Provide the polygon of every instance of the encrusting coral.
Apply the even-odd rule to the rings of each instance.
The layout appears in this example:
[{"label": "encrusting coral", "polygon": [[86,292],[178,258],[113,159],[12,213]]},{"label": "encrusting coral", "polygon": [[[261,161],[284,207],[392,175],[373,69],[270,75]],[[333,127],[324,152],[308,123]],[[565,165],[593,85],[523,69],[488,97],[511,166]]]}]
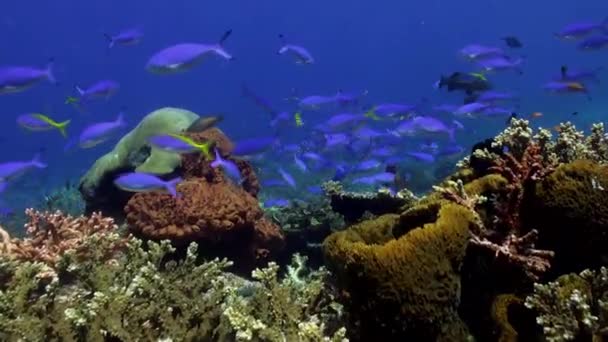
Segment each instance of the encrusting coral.
[{"label": "encrusting coral", "polygon": [[542,326],[545,339],[552,342],[573,341],[605,341],[608,337],[608,269],[603,267],[597,272],[586,270],[577,275],[569,274],[562,276],[555,281],[547,284],[535,284],[534,293],[526,298],[525,306],[537,311],[539,315],[536,320],[538,325]]},{"label": "encrusting coral", "polygon": [[[460,268],[470,236],[469,226],[473,224],[474,216],[470,210],[457,204],[446,203],[430,210],[425,222],[410,230],[395,229],[401,224],[399,215],[385,215],[353,226],[346,230],[332,234],[324,243],[324,250],[330,269],[335,271],[339,286],[348,298],[346,305],[352,318],[352,325],[360,330],[357,336],[361,341],[376,339],[393,340],[398,337],[415,340],[461,341],[468,337],[467,328],[459,318],[457,310],[460,300]],[[395,234],[399,231],[406,233],[402,235]]]},{"label": "encrusting coral", "polygon": [[125,208],[130,231],[138,237],[156,240],[170,239],[175,245],[186,245],[194,241],[198,242],[204,255],[228,257],[235,262],[234,266],[247,272],[257,265],[261,265],[284,247],[284,237],[279,227],[266,219],[256,199],[241,188],[228,183],[210,183],[201,178],[192,178],[181,183],[176,187],[181,196],[175,197],[166,194],[150,193],[138,193],[131,198]]}]

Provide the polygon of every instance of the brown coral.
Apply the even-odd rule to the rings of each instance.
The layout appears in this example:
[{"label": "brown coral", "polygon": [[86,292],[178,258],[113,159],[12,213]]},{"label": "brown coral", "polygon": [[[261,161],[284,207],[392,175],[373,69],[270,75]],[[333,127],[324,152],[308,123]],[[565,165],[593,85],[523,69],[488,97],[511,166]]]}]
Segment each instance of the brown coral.
[{"label": "brown coral", "polygon": [[[218,148],[223,158],[233,161],[239,169],[243,180],[240,185],[251,195],[256,196],[260,189],[260,185],[253,168],[247,161],[229,156],[234,146],[227,136],[224,135],[222,131],[216,128],[212,128],[202,132],[192,133],[186,133],[190,138],[199,143],[212,141],[215,148]],[[199,153],[182,155],[181,175],[184,179],[195,177],[204,178],[209,182],[216,183],[225,182],[222,170],[212,168],[210,164],[213,159],[205,159],[205,156]]]},{"label": "brown coral", "polygon": [[[64,215],[58,211],[54,213],[42,213],[30,208],[26,210],[26,214],[29,218],[29,222],[25,226],[28,236],[24,239],[11,239],[8,234],[0,228],[0,253],[22,261],[35,261],[42,262],[54,269],[60,257],[68,251],[75,251],[75,258],[87,258],[88,248],[85,244],[85,239],[95,234],[105,235],[115,232],[117,228],[112,218],[103,217],[100,213],[94,213],[90,217],[82,216],[76,218]],[[108,259],[124,246],[124,240],[118,240],[106,251]]]},{"label": "brown coral", "polygon": [[181,196],[175,198],[165,194],[151,193],[138,193],[131,198],[125,208],[131,231],[136,235],[155,240],[169,239],[176,244],[183,245],[195,241],[199,243],[203,252],[213,251],[233,259],[238,265],[248,269],[265,260],[269,255],[282,249],[283,236],[279,228],[265,219],[256,199],[241,188],[228,182],[209,182],[202,178],[191,178],[181,183],[176,187]]},{"label": "brown coral", "polygon": [[324,251],[330,267],[336,272],[340,286],[349,298],[349,306],[354,326],[359,327],[361,341],[406,339],[418,341],[445,340],[453,341],[466,339],[467,330],[456,312],[460,298],[460,279],[459,272],[469,238],[469,226],[474,221],[473,212],[459,205],[447,203],[440,207],[436,206],[424,223],[402,235],[396,235],[397,227],[400,223],[400,215],[387,215],[358,224],[345,231],[334,233],[324,241]]}]

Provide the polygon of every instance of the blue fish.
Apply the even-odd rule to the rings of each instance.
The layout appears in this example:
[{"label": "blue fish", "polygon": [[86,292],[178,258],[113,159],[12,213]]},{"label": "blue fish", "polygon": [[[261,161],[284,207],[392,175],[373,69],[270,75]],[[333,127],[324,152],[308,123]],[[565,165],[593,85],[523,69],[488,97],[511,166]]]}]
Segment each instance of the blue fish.
[{"label": "blue fish", "polygon": [[118,82],[111,80],[102,80],[93,84],[86,88],[82,88],[78,86],[74,86],[79,95],[81,100],[87,101],[89,100],[101,98],[102,99],[107,100],[115,94],[119,90],[120,86]]},{"label": "blue fish", "polygon": [[237,183],[241,183],[242,179],[241,173],[237,165],[233,161],[223,159],[220,154],[218,149],[216,147],[215,152],[215,160],[210,164],[214,168],[221,167],[225,174],[229,176],[231,179]]},{"label": "blue fish", "polygon": [[105,38],[108,42],[108,48],[112,48],[116,45],[126,46],[130,46],[135,45],[139,43],[143,37],[143,32],[139,29],[134,28],[130,29],[126,29],[121,31],[116,34],[112,35],[104,33]]},{"label": "blue fish", "polygon": [[53,61],[51,60],[45,69],[43,69],[27,66],[12,66],[0,67],[0,94],[4,94],[20,92],[30,88],[44,80],[48,80],[50,83],[55,84],[56,80],[53,73]]},{"label": "blue fish", "polygon": [[230,36],[232,31],[228,30],[224,34],[218,43],[214,44],[186,43],[177,44],[164,49],[154,54],[149,60],[146,66],[147,70],[154,73],[164,74],[168,74],[188,71],[202,62],[209,54],[214,54],[226,60],[232,60],[233,56],[226,51],[223,46],[226,39]]},{"label": "blue fish", "polygon": [[93,124],[85,128],[80,135],[78,141],[78,145],[82,148],[91,148],[100,144],[116,136],[126,125],[123,117],[123,113],[120,113],[115,121],[109,122],[102,122]]},{"label": "blue fish", "polygon": [[307,49],[301,46],[286,43],[284,35],[280,33],[279,38],[283,45],[277,52],[281,55],[289,53],[294,56],[297,64],[310,64],[314,63],[314,59],[310,53]]},{"label": "blue fish", "polygon": [[280,168],[279,167],[278,171],[282,178],[284,179],[287,184],[293,188],[296,188],[296,182],[294,178],[287,172],[284,169]]},{"label": "blue fish", "polygon": [[[40,159],[40,154],[36,154],[31,161],[18,161],[12,162],[0,163],[0,182],[3,183],[9,182],[19,177],[29,171],[33,169],[43,169],[47,167],[47,164],[43,163]],[[6,187],[6,183],[4,186]]]},{"label": "blue fish", "polygon": [[168,193],[174,197],[177,197],[176,185],[183,181],[183,179],[179,177],[168,181],[163,180],[154,175],[144,173],[134,172],[121,175],[114,180],[114,184],[119,188],[125,191],[134,192],[155,192],[159,191]]}]

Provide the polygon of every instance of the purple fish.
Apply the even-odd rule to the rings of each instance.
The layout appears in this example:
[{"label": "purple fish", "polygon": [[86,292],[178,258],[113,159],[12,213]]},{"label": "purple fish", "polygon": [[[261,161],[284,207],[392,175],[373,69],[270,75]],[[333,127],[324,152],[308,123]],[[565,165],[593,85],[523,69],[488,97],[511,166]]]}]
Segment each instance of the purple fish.
[{"label": "purple fish", "polygon": [[286,43],[284,35],[280,33],[279,38],[283,45],[278,51],[277,53],[281,55],[283,54],[290,53],[295,59],[297,64],[310,64],[314,63],[314,59],[310,53],[307,49],[301,46]]},{"label": "purple fish", "polygon": [[57,122],[53,120],[47,116],[39,113],[26,113],[18,116],[16,122],[21,126],[29,130],[34,131],[46,131],[56,129],[65,137],[67,136],[66,127],[72,120],[68,120],[61,122]]},{"label": "purple fish", "polygon": [[355,168],[358,171],[367,171],[378,168],[383,165],[382,164],[381,162],[375,159],[369,159],[359,163]]},{"label": "purple fish", "polygon": [[17,178],[27,172],[35,168],[42,169],[48,166],[40,160],[40,154],[36,154],[31,161],[20,161],[12,162],[0,163],[0,182],[5,183],[13,180]]},{"label": "purple fish", "polygon": [[135,45],[139,43],[143,37],[143,33],[140,29],[132,28],[133,29],[128,29],[121,31],[114,35],[107,34],[103,33],[105,37],[108,42],[108,48],[112,48],[116,45],[127,46]]},{"label": "purple fish", "polygon": [[0,67],[0,94],[14,93],[23,91],[39,83],[44,80],[47,80],[53,84],[56,83],[52,70],[53,65],[53,61],[51,60],[45,69],[41,69],[27,66],[12,66]]},{"label": "purple fish", "polygon": [[224,49],[223,44],[230,35],[232,31],[228,29],[217,44],[183,43],[171,46],[160,51],[153,55],[149,60],[146,66],[148,71],[161,74],[167,74],[187,71],[191,69],[202,62],[204,58],[210,54],[214,54],[227,60],[231,60],[234,58]]},{"label": "purple fish", "polygon": [[342,114],[337,114],[332,116],[329,120],[327,120],[323,126],[328,129],[323,131],[336,131],[344,129],[349,129],[367,119],[363,114],[344,113],[340,113]]},{"label": "purple fish", "polygon": [[268,208],[269,207],[287,207],[290,205],[290,201],[286,199],[269,199],[265,201],[264,200],[263,206]]},{"label": "purple fish", "polygon": [[294,178],[291,175],[281,168],[279,168],[278,171],[281,176],[285,181],[288,185],[295,189],[296,187],[296,182]]},{"label": "purple fish", "polygon": [[372,113],[382,117],[389,117],[413,115],[418,105],[401,104],[391,103],[386,103],[384,104],[380,104],[373,107]]},{"label": "purple fish", "polygon": [[580,42],[577,46],[578,50],[589,51],[593,51],[608,47],[608,34],[600,36],[593,36],[586,39]]},{"label": "purple fish", "polygon": [[564,65],[561,68],[561,73],[553,78],[554,81],[569,82],[577,82],[590,81],[596,83],[600,83],[599,73],[603,70],[603,67],[599,67],[592,69],[572,69]]},{"label": "purple fish", "polygon": [[390,183],[394,182],[395,178],[395,174],[386,172],[381,173],[370,176],[357,178],[352,181],[353,184],[361,184],[374,185],[378,183]]},{"label": "purple fish", "polygon": [[477,64],[486,72],[501,71],[514,70],[522,75],[521,65],[523,62],[523,58],[517,58],[513,59],[505,56],[491,56],[489,57],[483,58],[476,61]]},{"label": "purple fish", "polygon": [[300,171],[305,172],[309,171],[308,170],[306,165],[298,156],[294,154],[294,162]]},{"label": "purple fish", "polygon": [[404,136],[413,136],[423,134],[429,134],[433,135],[440,134],[447,134],[450,140],[454,140],[454,127],[449,127],[440,120],[429,116],[418,116],[405,121],[397,127],[396,131],[399,135]]},{"label": "purple fish", "polygon": [[324,158],[320,155],[318,153],[310,152],[306,152],[302,154],[303,157],[307,159],[320,162],[324,161]]},{"label": "purple fish", "polygon": [[164,192],[169,194],[174,197],[177,197],[176,185],[183,181],[183,179],[179,177],[168,181],[163,180],[154,175],[145,173],[133,172],[131,173],[123,174],[114,180],[115,185],[122,190],[130,192]]},{"label": "purple fish", "polygon": [[249,156],[262,153],[273,147],[278,141],[278,137],[260,137],[254,138],[240,140],[236,142],[235,147],[231,154],[235,156]]},{"label": "purple fish", "polygon": [[298,103],[300,107],[316,109],[322,105],[333,103],[336,101],[335,96],[326,96],[316,95],[312,95],[303,98],[299,100],[299,103]]},{"label": "purple fish", "polygon": [[240,183],[242,180],[241,172],[235,163],[229,160],[223,159],[220,154],[218,149],[216,147],[215,152],[215,160],[211,163],[211,167],[216,168],[221,167],[225,174],[229,176],[234,182]]},{"label": "purple fish", "polygon": [[353,137],[355,137],[359,139],[366,140],[377,138],[383,135],[383,134],[373,129],[366,126],[364,126],[356,129],[353,133]]},{"label": "purple fish", "polygon": [[109,122],[102,122],[93,124],[84,129],[80,135],[78,141],[80,148],[91,148],[108,140],[114,137],[126,126],[126,122],[124,120],[123,113],[120,113],[115,121]]},{"label": "purple fish", "polygon": [[254,103],[256,105],[262,109],[267,113],[274,117],[277,116],[277,112],[268,100],[260,96],[252,91],[246,84],[242,84],[241,89],[242,96],[251,99]]},{"label": "purple fish", "polygon": [[350,143],[350,139],[348,135],[343,133],[332,133],[330,134],[326,134],[324,135],[325,139],[325,147],[330,148],[347,145]]},{"label": "purple fish", "polygon": [[119,90],[120,86],[118,82],[111,80],[102,80],[95,83],[84,89],[76,85],[75,88],[79,95],[82,100],[89,100],[93,99],[100,98],[107,100],[115,94]]},{"label": "purple fish", "polygon": [[482,58],[501,56],[504,55],[504,51],[500,48],[496,47],[486,46],[478,44],[471,44],[466,46],[459,50],[459,54],[471,60],[474,60]]},{"label": "purple fish", "polygon": [[458,117],[465,117],[470,118],[475,117],[475,115],[480,113],[484,110],[491,106],[487,103],[473,102],[461,106],[453,112],[453,116],[454,115]]},{"label": "purple fish", "polygon": [[515,95],[511,94],[513,93],[494,91],[486,91],[479,94],[479,95],[476,100],[476,102],[487,103],[494,103],[504,101],[511,101],[516,99]]},{"label": "purple fish", "polygon": [[393,148],[389,147],[378,147],[380,148],[375,148],[370,151],[370,154],[375,157],[384,158],[392,156],[397,151]]},{"label": "purple fish", "polygon": [[576,82],[566,82],[552,81],[544,84],[543,89],[553,93],[559,93],[563,94],[570,93],[583,93],[588,94],[588,90],[582,83]]},{"label": "purple fish", "polygon": [[562,39],[576,39],[584,37],[592,33],[597,32],[606,32],[608,25],[608,18],[601,23],[593,22],[580,22],[572,23],[567,25],[558,32],[554,33],[555,36]]},{"label": "purple fish", "polygon": [[342,90],[338,90],[337,94],[335,95],[334,96],[335,101],[342,106],[346,106],[359,104],[358,103],[360,98],[367,95],[369,91],[365,90],[360,93],[349,93],[345,92]]},{"label": "purple fish", "polygon": [[419,161],[427,163],[432,163],[436,160],[432,154],[423,152],[405,152],[405,155],[410,157],[417,161]]}]

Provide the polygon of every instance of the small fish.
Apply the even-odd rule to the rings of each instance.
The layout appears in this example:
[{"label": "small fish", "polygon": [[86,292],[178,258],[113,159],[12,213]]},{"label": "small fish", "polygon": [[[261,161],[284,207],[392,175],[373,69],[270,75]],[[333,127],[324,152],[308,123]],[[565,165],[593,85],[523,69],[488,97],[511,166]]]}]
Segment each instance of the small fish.
[{"label": "small fish", "polygon": [[164,134],[162,135],[156,135],[149,138],[148,141],[152,146],[161,150],[177,153],[190,153],[198,151],[202,153],[208,161],[212,157],[210,151],[213,142],[208,141],[203,143],[198,143],[192,140],[190,137],[176,134]]},{"label": "small fish", "polygon": [[294,178],[287,172],[283,169],[279,167],[278,171],[280,175],[285,181],[288,185],[295,189],[296,187],[296,182]]},{"label": "small fish", "polygon": [[415,111],[418,105],[403,104],[393,103],[384,103],[386,104],[381,104],[374,106],[370,112],[377,116],[384,117],[392,117],[409,116],[415,114]]},{"label": "small fish", "polygon": [[522,48],[523,46],[523,44],[521,42],[517,37],[513,36],[506,36],[501,38],[506,44],[508,47],[513,48]]},{"label": "small fish", "polygon": [[216,147],[215,152],[215,160],[211,163],[211,167],[216,168],[221,167],[225,174],[229,176],[233,181],[240,184],[242,180],[242,176],[240,171],[237,165],[233,161],[223,159],[220,154],[218,149]]},{"label": "small fish", "polygon": [[578,115],[578,112],[575,112],[571,113],[571,115],[576,116]]},{"label": "small fish", "polygon": [[102,80],[93,84],[86,88],[82,88],[78,86],[74,86],[79,95],[81,100],[89,100],[101,98],[102,99],[107,100],[115,94],[119,90],[120,86],[118,82],[111,80]]},{"label": "small fish", "polygon": [[128,46],[139,44],[143,36],[143,32],[139,29],[131,28],[133,29],[129,29],[123,30],[113,35],[105,33],[103,34],[108,42],[108,48],[114,47],[115,45]]},{"label": "small fish", "polygon": [[461,106],[454,111],[453,114],[454,115],[458,117],[475,117],[475,115],[480,113],[484,110],[491,106],[487,103],[473,102],[472,103],[466,104],[462,106]]},{"label": "small fish", "polygon": [[584,51],[593,51],[608,47],[608,34],[604,34],[606,35],[597,36],[593,36],[586,39],[580,42],[577,46],[578,49]]},{"label": "small fish", "polygon": [[286,43],[284,35],[280,33],[279,38],[283,45],[278,51],[277,53],[281,55],[284,54],[289,53],[293,55],[295,59],[297,64],[314,64],[314,59],[310,53],[307,49],[301,46]]},{"label": "small fish", "polygon": [[169,74],[188,71],[202,62],[204,58],[210,54],[214,54],[226,60],[233,60],[234,58],[224,49],[223,45],[226,40],[231,34],[233,30],[227,30],[217,44],[183,43],[171,46],[156,53],[150,58],[145,68],[151,72],[161,74]]},{"label": "small fish", "polygon": [[[543,85],[544,89],[553,93],[561,94],[574,93],[583,93],[588,95],[589,91],[583,83],[577,82],[568,82],[552,81]],[[590,100],[592,99],[588,96]]]},{"label": "small fish", "polygon": [[274,207],[287,207],[290,205],[290,201],[286,199],[269,199],[265,201],[264,200],[263,206],[267,208]]},{"label": "small fish", "polygon": [[355,184],[361,184],[374,185],[378,183],[393,183],[395,180],[395,174],[393,173],[387,172],[384,172],[370,176],[358,178],[353,180],[352,183]]},{"label": "small fish", "polygon": [[303,122],[301,116],[301,112],[296,112],[294,115],[294,119],[296,127],[300,127],[303,126]]},{"label": "small fish", "polygon": [[123,174],[115,179],[114,183],[119,189],[130,192],[160,192],[167,193],[174,197],[177,197],[177,193],[176,186],[184,180],[180,177],[167,181],[163,180],[154,175],[145,173],[133,172],[131,173]]},{"label": "small fish", "polygon": [[435,162],[435,158],[432,154],[423,152],[405,152],[405,155],[410,157],[416,160],[416,161],[420,161],[426,163],[431,163]]},{"label": "small fish", "polygon": [[85,128],[80,135],[78,141],[78,145],[82,148],[91,148],[100,144],[116,136],[126,125],[123,117],[123,113],[120,113],[115,121],[109,122],[102,122],[93,124]]},{"label": "small fish", "polygon": [[355,168],[355,170],[360,171],[367,171],[378,168],[383,165],[382,164],[381,162],[375,159],[369,159],[359,163]]},{"label": "small fish", "polygon": [[307,96],[299,100],[298,105],[303,108],[317,109],[322,105],[328,104],[337,102],[336,101],[335,96],[328,96],[314,95],[310,95],[312,96]]},{"label": "small fish", "polygon": [[214,127],[218,124],[223,121],[223,115],[219,114],[218,115],[208,116],[201,117],[194,121],[186,130],[186,132],[202,132],[206,130]]},{"label": "small fish", "polygon": [[305,172],[309,171],[308,170],[306,165],[298,156],[294,154],[294,161],[296,165],[300,171]]},{"label": "small fish", "polygon": [[577,39],[582,38],[591,34],[595,32],[599,32],[606,33],[608,26],[608,18],[600,23],[587,21],[585,22],[578,22],[569,24],[564,27],[559,31],[553,34],[558,38],[563,39]]},{"label": "small fish", "polygon": [[53,60],[50,60],[45,69],[43,69],[27,66],[10,66],[0,67],[0,94],[17,93],[30,88],[44,80],[46,80],[53,84],[57,83],[53,73]]},{"label": "small fish", "polygon": [[455,72],[448,76],[441,76],[439,80],[434,85],[435,89],[440,89],[446,87],[448,92],[459,90],[464,91],[466,94],[471,95],[476,92],[485,91],[491,89],[492,85],[487,81],[482,80],[476,77],[472,76],[468,73],[462,72]]},{"label": "small fish", "polygon": [[262,137],[245,139],[237,141],[233,150],[231,154],[235,156],[249,156],[262,153],[273,147],[278,142],[278,138],[274,136],[270,137]]},{"label": "small fish", "polygon": [[459,54],[471,60],[493,56],[502,56],[504,53],[502,49],[497,47],[486,46],[478,44],[471,44],[466,46],[459,50]]},{"label": "small fish", "polygon": [[560,75],[554,78],[555,81],[568,82],[578,82],[589,81],[600,84],[599,72],[603,70],[603,67],[599,67],[592,69],[576,69],[572,70],[566,65],[562,65],[560,69]]},{"label": "small fish", "polygon": [[523,62],[523,58],[517,58],[513,59],[505,56],[493,56],[477,60],[476,62],[485,72],[503,71],[513,70],[523,75],[523,71],[521,70],[521,66]]},{"label": "small fish", "polygon": [[68,120],[61,122],[57,122],[47,116],[43,114],[33,113],[27,113],[29,114],[24,114],[17,117],[17,123],[21,126],[29,130],[34,131],[46,131],[54,129],[58,129],[62,136],[67,137],[66,129],[67,125],[72,121]]},{"label": "small fish", "polygon": [[539,118],[543,116],[543,113],[539,112],[534,112],[530,114],[530,118]]},{"label": "small fish", "polygon": [[483,91],[476,97],[475,102],[486,103],[494,104],[495,103],[505,101],[513,101],[517,99],[515,95],[511,93],[506,92],[492,91]]},{"label": "small fish", "polygon": [[21,161],[0,163],[0,182],[4,183],[12,181],[17,178],[29,171],[36,168],[43,169],[47,167],[47,164],[43,163],[40,158],[40,154],[36,154],[31,161]]}]

